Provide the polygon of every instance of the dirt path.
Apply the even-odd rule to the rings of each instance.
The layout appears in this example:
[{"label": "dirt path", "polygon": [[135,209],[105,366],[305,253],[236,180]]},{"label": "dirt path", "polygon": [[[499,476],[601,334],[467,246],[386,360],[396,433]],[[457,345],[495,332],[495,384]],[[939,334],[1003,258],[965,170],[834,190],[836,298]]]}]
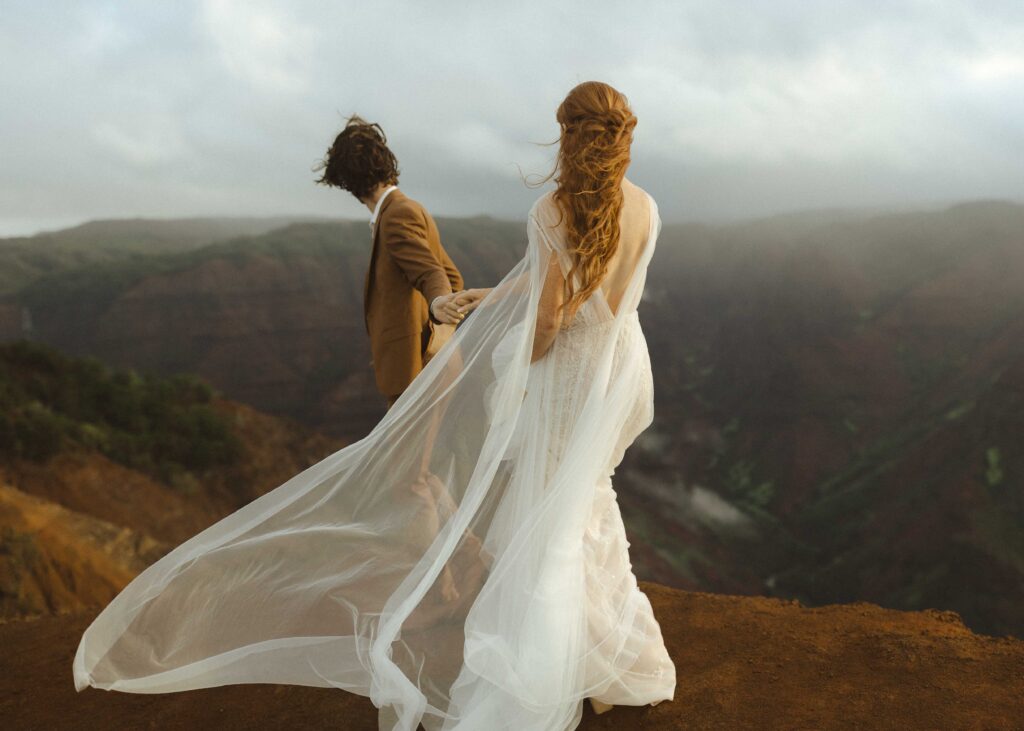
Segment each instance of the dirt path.
[{"label": "dirt path", "polygon": [[[679,591],[652,584],[641,584],[650,597],[677,667],[676,699],[653,708],[618,708],[596,717],[587,705],[581,730],[630,729],[903,729],[1024,729],[1024,640],[975,636],[951,613],[894,611],[863,603],[812,608],[777,600]],[[8,729],[130,730],[135,729],[343,729],[347,731],[377,731],[376,710],[366,698],[334,690],[293,686],[241,685],[170,694],[142,695],[88,689],[75,693],[70,666],[78,641],[97,610],[0,624],[0,727]]]}]

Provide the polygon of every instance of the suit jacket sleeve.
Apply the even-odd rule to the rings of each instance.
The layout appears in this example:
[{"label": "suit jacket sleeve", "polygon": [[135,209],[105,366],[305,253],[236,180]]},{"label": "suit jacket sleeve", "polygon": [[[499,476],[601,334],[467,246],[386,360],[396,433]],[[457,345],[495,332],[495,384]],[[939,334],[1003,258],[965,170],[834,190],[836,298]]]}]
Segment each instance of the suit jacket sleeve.
[{"label": "suit jacket sleeve", "polygon": [[447,253],[442,247],[443,265],[451,285],[452,291],[458,291],[464,288],[464,282],[461,274]]},{"label": "suit jacket sleeve", "polygon": [[438,296],[448,294],[452,291],[447,270],[435,257],[429,246],[426,223],[420,211],[410,206],[404,206],[390,212],[386,225],[381,229],[381,243],[402,271],[409,283],[420,291],[429,303]]}]

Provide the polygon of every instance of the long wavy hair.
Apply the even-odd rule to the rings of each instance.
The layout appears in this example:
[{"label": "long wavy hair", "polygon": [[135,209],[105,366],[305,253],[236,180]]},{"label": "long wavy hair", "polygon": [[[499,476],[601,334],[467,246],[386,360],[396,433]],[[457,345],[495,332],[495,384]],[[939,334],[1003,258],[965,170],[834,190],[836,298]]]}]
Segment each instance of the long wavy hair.
[{"label": "long wavy hair", "polygon": [[[599,286],[619,245],[621,211],[623,204],[622,181],[629,164],[633,130],[637,122],[625,95],[606,83],[588,80],[573,88],[558,107],[556,117],[561,129],[555,170],[536,184],[555,179],[557,187],[553,195],[566,222],[566,239],[572,263],[566,282],[566,296],[562,306],[572,313]],[[581,286],[577,291],[573,280],[578,272]]]}]

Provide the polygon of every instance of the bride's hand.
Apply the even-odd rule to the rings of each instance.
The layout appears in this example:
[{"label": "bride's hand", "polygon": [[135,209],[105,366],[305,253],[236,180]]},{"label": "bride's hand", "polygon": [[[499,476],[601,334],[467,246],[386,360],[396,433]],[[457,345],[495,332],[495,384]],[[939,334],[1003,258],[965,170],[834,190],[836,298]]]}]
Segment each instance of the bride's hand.
[{"label": "bride's hand", "polygon": [[487,295],[491,292],[492,288],[475,288],[473,289],[464,290],[456,295],[454,302],[457,308],[458,312],[466,314],[473,311]]}]

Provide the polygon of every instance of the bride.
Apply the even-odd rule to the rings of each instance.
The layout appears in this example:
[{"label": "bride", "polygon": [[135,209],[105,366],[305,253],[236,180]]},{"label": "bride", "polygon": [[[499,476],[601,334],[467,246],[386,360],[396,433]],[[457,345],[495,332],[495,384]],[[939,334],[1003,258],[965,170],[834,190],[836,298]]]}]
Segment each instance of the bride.
[{"label": "bride", "polygon": [[82,636],[73,664],[75,686],[139,693],[163,693],[238,683],[270,683],[333,687],[368,696],[379,710],[379,729],[411,731],[569,730],[579,726],[585,698],[601,713],[616,705],[649,705],[674,698],[676,672],[648,599],[638,588],[611,478],[626,449],[652,421],[653,395],[649,356],[636,311],[661,222],[653,198],[625,178],[635,119],[623,94],[601,82],[586,82],[571,90],[556,112],[561,131],[554,190],[540,197],[528,214],[526,255],[494,288],[468,291],[463,298],[467,318],[369,434],[302,472],[191,538],[145,569],[100,613]]}]

